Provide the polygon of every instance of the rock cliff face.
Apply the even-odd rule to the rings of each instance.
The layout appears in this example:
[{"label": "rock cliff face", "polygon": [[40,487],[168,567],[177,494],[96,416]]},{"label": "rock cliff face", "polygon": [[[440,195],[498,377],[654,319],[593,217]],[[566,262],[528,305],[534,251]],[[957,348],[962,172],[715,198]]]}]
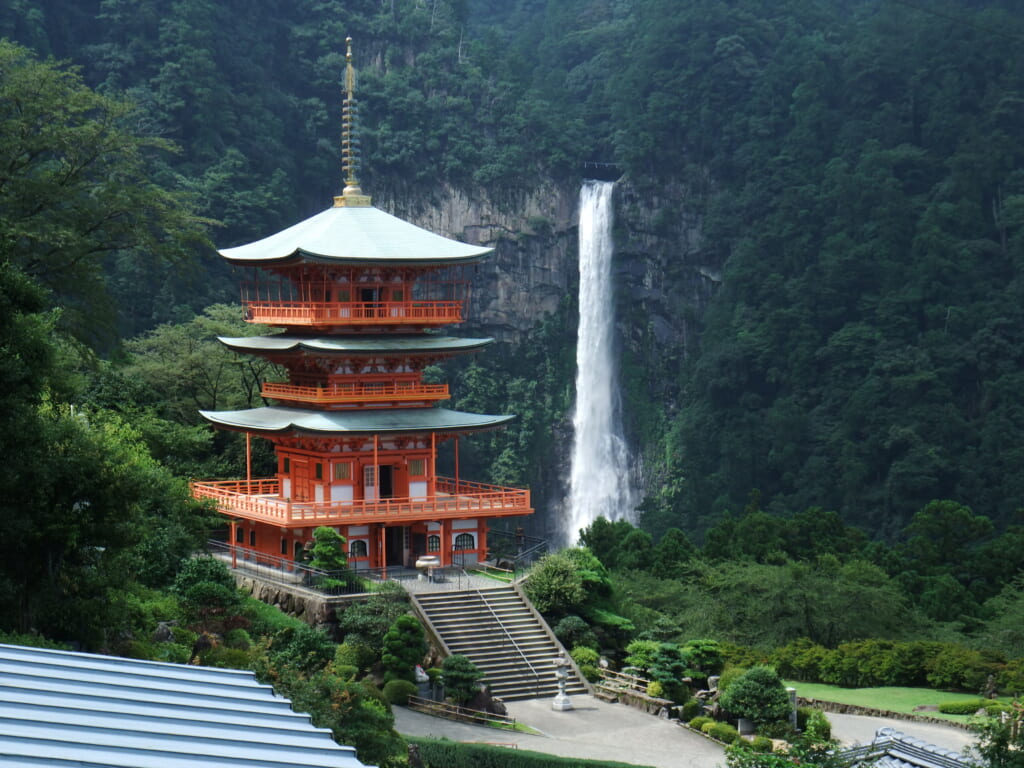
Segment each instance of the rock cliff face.
[{"label": "rock cliff face", "polygon": [[447,186],[440,186],[429,199],[383,199],[375,202],[381,207],[426,229],[467,242],[495,247],[494,255],[472,269],[472,290],[466,329],[515,344],[543,316],[555,311],[567,291],[574,290],[578,275],[576,264],[576,245],[577,191],[547,181],[529,192],[503,194],[499,199],[482,190],[468,191]]},{"label": "rock cliff face", "polygon": [[[663,186],[652,192],[623,179],[616,185],[614,278],[624,418],[633,454],[641,457],[652,447],[681,396],[680,365],[698,340],[700,319],[720,279],[721,267],[703,246],[699,197],[682,184]],[[483,190],[468,191],[441,185],[429,196],[409,194],[409,190],[377,196],[376,205],[427,229],[468,242],[494,246],[493,256],[471,270],[472,293],[467,322],[461,332],[487,335],[516,345],[544,315],[554,312],[568,294],[574,301],[578,288],[578,240],[579,184],[547,181],[526,192],[491,194]],[[535,477],[548,479],[533,488],[543,534],[558,528],[552,518],[565,493],[560,481],[567,476],[572,439],[571,414],[567,412],[561,422],[551,425],[555,453]]]},{"label": "rock cliff face", "polygon": [[[469,325],[513,344],[543,316],[554,311],[567,292],[576,290],[578,281],[577,256],[579,185],[545,181],[527,192],[507,192],[495,197],[481,189],[469,191],[442,184],[430,197],[386,194],[376,204],[425,228],[460,240],[495,247],[493,256],[475,269]],[[616,186],[615,260],[621,338],[639,353],[648,334],[658,347],[687,348],[696,342],[698,320],[720,278],[721,267],[703,251],[699,200],[682,184],[664,186],[652,194],[623,179]]]}]

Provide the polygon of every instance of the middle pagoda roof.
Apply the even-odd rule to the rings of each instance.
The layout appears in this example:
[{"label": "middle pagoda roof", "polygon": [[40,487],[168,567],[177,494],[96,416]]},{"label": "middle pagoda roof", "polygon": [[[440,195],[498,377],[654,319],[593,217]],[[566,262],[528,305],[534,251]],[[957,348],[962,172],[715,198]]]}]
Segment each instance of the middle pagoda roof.
[{"label": "middle pagoda roof", "polygon": [[236,265],[271,266],[308,261],[354,265],[416,265],[433,266],[474,262],[481,259],[494,249],[488,247],[468,244],[435,234],[369,205],[336,205],[275,234],[251,243],[218,251],[229,262]]},{"label": "middle pagoda roof", "polygon": [[263,434],[279,434],[292,433],[325,436],[389,434],[410,434],[483,431],[496,428],[512,420],[515,416],[474,414],[439,408],[355,410],[349,411],[313,411],[288,407],[273,406],[237,411],[199,411],[204,418],[224,428]]},{"label": "middle pagoda roof", "polygon": [[493,338],[461,338],[429,334],[409,335],[366,335],[306,336],[287,334],[245,337],[218,337],[222,344],[236,351],[256,354],[281,353],[297,351],[332,354],[367,355],[382,353],[426,354],[469,351],[489,345],[493,342]]}]

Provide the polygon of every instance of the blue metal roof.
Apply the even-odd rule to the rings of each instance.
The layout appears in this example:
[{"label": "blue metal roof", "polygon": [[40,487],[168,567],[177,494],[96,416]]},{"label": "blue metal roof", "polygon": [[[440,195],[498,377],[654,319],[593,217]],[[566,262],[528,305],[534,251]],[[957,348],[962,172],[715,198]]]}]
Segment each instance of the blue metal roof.
[{"label": "blue metal roof", "polygon": [[205,668],[0,644],[0,762],[5,766],[67,766],[137,768],[307,768],[364,768],[352,747],[338,746],[328,730],[312,727],[308,715],[292,712],[289,700],[276,696],[271,687],[257,682],[251,672]]}]

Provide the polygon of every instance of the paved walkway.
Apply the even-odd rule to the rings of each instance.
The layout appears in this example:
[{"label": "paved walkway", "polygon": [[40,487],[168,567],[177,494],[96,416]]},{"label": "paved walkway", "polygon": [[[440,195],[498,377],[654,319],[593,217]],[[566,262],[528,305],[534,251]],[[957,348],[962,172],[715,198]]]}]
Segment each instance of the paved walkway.
[{"label": "paved walkway", "polygon": [[[401,707],[394,707],[397,730],[406,737],[425,736],[466,742],[514,744],[521,749],[575,758],[609,760],[656,768],[714,768],[724,765],[724,753],[720,746],[671,722],[621,704],[611,704],[586,696],[573,696],[574,710],[567,712],[552,711],[550,698],[505,703],[510,713],[517,721],[540,731],[542,736],[506,731],[438,718]],[[951,726],[900,720],[828,713],[834,735],[844,746],[871,742],[877,728],[887,726],[951,750],[962,750],[974,741],[971,732]]]},{"label": "paved walkway", "polygon": [[607,703],[588,696],[572,696],[575,709],[567,712],[552,711],[550,698],[505,703],[510,715],[520,722],[540,731],[542,735],[526,734],[460,723],[430,716],[401,707],[395,707],[396,729],[407,737],[424,736],[482,743],[514,743],[521,749],[575,758],[609,760],[656,768],[711,768],[724,764],[723,750],[720,746],[675,724],[624,705]]},{"label": "paved walkway", "polygon": [[974,732],[951,725],[945,725],[916,721],[831,713],[826,713],[833,726],[833,736],[845,746],[868,743],[873,740],[876,730],[882,727],[888,727],[953,751],[961,751],[977,742]]}]

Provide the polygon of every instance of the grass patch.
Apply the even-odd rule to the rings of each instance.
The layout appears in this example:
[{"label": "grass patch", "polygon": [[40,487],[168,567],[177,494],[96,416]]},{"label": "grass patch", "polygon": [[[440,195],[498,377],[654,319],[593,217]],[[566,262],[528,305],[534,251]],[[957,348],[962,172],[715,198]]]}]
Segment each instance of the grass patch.
[{"label": "grass patch", "polygon": [[844,688],[825,684],[785,681],[785,685],[795,688],[800,697],[870,708],[900,713],[925,715],[962,723],[968,721],[971,716],[961,715],[950,715],[934,711],[915,712],[915,707],[926,706],[937,706],[943,702],[974,700],[979,698],[977,694],[954,693],[923,688],[895,687],[853,688]]}]

